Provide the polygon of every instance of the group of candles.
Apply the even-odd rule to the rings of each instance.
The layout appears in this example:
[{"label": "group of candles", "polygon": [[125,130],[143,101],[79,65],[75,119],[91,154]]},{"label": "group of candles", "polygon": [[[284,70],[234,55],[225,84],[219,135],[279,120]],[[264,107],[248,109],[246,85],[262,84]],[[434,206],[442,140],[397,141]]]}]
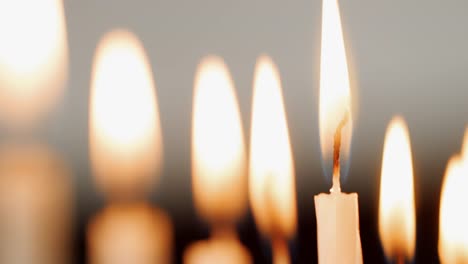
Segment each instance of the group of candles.
[{"label": "group of candles", "polygon": [[[193,198],[199,216],[212,226],[212,234],[209,239],[192,244],[184,252],[183,263],[252,263],[252,257],[236,236],[235,224],[245,213],[249,203],[257,225],[263,235],[271,239],[274,263],[290,263],[287,242],[296,233],[297,213],[294,186],[295,174],[279,71],[270,57],[263,55],[258,58],[254,74],[252,111],[249,152],[246,148],[238,105],[229,70],[221,58],[214,56],[205,57],[197,68],[194,86],[192,132],[192,168]],[[155,184],[163,161],[162,139],[156,92],[150,65],[141,42],[132,32],[118,29],[105,34],[97,46],[92,69],[89,122],[90,157],[95,183],[106,198],[108,204],[90,220],[87,230],[88,261],[95,264],[122,263],[172,263],[173,227],[169,216],[162,210],[150,204],[145,196]],[[67,263],[70,240],[72,196],[69,172],[61,160],[49,147],[39,143],[20,143],[14,138],[0,150],[0,211],[2,215],[0,242],[0,263]],[[4,38],[0,44],[0,118],[5,125],[25,137],[21,141],[34,142],[25,132],[45,114],[58,99],[67,78],[68,52],[62,0],[16,0],[0,2],[0,32]],[[342,194],[340,184],[340,161],[349,158],[352,130],[351,100],[345,49],[337,0],[323,0],[319,112],[321,153],[334,182],[329,193],[315,196],[319,264],[362,263],[357,194]],[[415,208],[413,174],[409,135],[404,119],[396,116],[389,124],[384,146],[379,203],[379,233],[387,257],[400,263],[412,260],[415,247]],[[456,205],[468,198],[468,128],[462,153],[450,160],[442,190],[440,214],[439,255],[442,263],[468,263],[468,214]],[[18,29],[10,27],[11,21],[17,21]]]}]

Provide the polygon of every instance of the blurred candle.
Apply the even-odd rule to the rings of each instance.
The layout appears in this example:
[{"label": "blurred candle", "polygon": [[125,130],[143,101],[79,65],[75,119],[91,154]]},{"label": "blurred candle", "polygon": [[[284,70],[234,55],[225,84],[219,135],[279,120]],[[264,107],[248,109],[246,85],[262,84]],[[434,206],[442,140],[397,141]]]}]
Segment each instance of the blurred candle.
[{"label": "blurred candle", "polygon": [[408,130],[404,120],[400,116],[392,119],[388,127],[385,139],[380,186],[379,215],[379,232],[385,254],[390,259],[398,263],[410,262],[413,258],[415,249],[415,238],[416,234],[415,221],[415,208],[412,160]]},{"label": "blurred candle", "polygon": [[171,263],[172,253],[171,255],[172,235],[172,225],[169,218],[163,211],[153,208],[149,205],[144,203],[116,203],[109,206],[95,216],[89,226],[87,236],[89,242],[88,247],[90,257],[89,264],[121,264],[136,263],[140,264],[163,263]]},{"label": "blurred candle", "polygon": [[340,160],[348,160],[349,156],[352,130],[352,123],[350,89],[347,63],[338,4],[337,0],[323,0],[320,78],[319,119],[320,137],[322,156],[325,164],[331,161],[331,170],[325,170],[333,175],[333,182],[330,194],[320,194],[315,196],[315,200],[317,220],[318,256],[320,264],[335,263],[362,263],[362,259],[359,229],[358,199],[356,193],[346,194],[341,192],[340,181]]},{"label": "blurred candle", "polygon": [[155,89],[150,66],[141,43],[135,35],[125,30],[115,30],[106,34],[98,45],[93,66],[91,86],[90,121],[89,129],[91,162],[96,182],[100,189],[111,202],[110,206],[92,219],[88,229],[88,241],[90,248],[89,261],[94,264],[137,263],[141,264],[158,263],[171,263],[172,249],[172,228],[167,215],[159,210],[144,206],[135,205],[149,190],[160,170],[162,147],[159,117]]},{"label": "blurred candle", "polygon": [[13,1],[7,0],[0,0],[0,104],[1,108],[0,119],[7,123],[9,127],[22,128],[33,125],[49,111],[61,96],[68,75],[68,52],[65,19],[62,0],[17,0]]},{"label": "blurred candle", "polygon": [[273,240],[273,263],[291,263],[287,247],[287,240],[295,234],[297,222],[296,201],[295,196],[294,167],[288,129],[281,88],[281,83],[278,70],[271,59],[265,55],[258,58],[255,72],[250,147],[250,172],[249,183],[251,204],[256,223],[262,233]]},{"label": "blurred candle", "polygon": [[94,59],[91,84],[89,127],[90,149],[90,157],[96,182],[100,189],[109,197],[129,197],[146,193],[156,179],[155,175],[158,175],[162,158],[162,147],[160,123],[154,83],[150,65],[143,46],[138,38],[130,32],[123,30],[115,30],[106,34],[99,42]]},{"label": "blurred candle", "polygon": [[247,206],[247,180],[244,138],[241,123],[240,114],[232,80],[226,66],[220,57],[210,56],[203,59],[198,67],[195,79],[193,106],[192,141],[192,179],[194,200],[196,209],[200,217],[212,224],[214,232],[211,238],[205,241],[199,241],[189,246],[184,253],[184,263],[250,263],[250,256],[235,236],[234,225],[237,220],[245,214]]},{"label": "blurred candle", "polygon": [[246,248],[238,241],[236,234],[232,232],[227,232],[229,233],[221,234],[217,233],[209,239],[196,242],[189,247],[187,249],[184,253],[183,259],[183,263],[188,264],[216,264],[220,263],[225,264],[242,264],[253,263],[250,255]]},{"label": "blurred candle", "polygon": [[70,263],[70,252],[72,212],[72,197],[70,179],[68,170],[59,156],[43,145],[31,144],[27,145],[2,145],[0,155],[0,263],[11,263],[24,264],[28,263],[45,264],[55,264]]},{"label": "blurred candle", "polygon": [[468,199],[468,158],[466,150],[468,139],[468,128],[463,145],[463,155],[451,158],[448,164],[442,187],[440,204],[439,229],[439,243],[438,247],[440,260],[442,264],[463,263],[468,263],[468,214],[463,205]]}]

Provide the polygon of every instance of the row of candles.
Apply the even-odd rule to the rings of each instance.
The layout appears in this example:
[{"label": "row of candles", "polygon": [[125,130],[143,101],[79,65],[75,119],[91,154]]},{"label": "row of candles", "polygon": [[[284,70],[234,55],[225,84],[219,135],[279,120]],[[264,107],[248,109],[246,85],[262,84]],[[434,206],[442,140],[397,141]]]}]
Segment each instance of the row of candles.
[{"label": "row of candles", "polygon": [[[183,263],[252,263],[250,254],[237,238],[234,226],[246,212],[249,202],[259,231],[272,241],[273,263],[290,263],[287,242],[296,233],[297,217],[294,183],[294,167],[279,71],[271,58],[265,55],[258,58],[254,74],[252,114],[248,163],[241,120],[234,87],[228,69],[221,58],[214,56],[205,57],[198,67],[195,79],[192,128],[192,167],[193,197],[199,216],[212,225],[212,238],[192,244],[184,252]],[[162,138],[156,92],[150,64],[141,41],[131,32],[119,29],[107,33],[98,43],[92,69],[89,124],[90,158],[96,184],[107,199],[107,204],[90,222],[86,231],[90,263],[170,263],[172,259],[173,229],[170,218],[163,210],[150,205],[145,196],[156,183],[163,160]],[[48,146],[38,143],[20,144],[14,140],[3,145],[0,155],[0,210],[2,214],[0,245],[0,263],[67,263],[72,221],[72,193],[68,168]],[[16,131],[28,131],[59,99],[67,77],[68,50],[62,0],[0,1],[0,32],[5,39],[0,44],[0,118],[6,126]],[[349,157],[352,128],[351,100],[345,49],[337,0],[323,0],[319,115],[322,156],[333,179],[330,194],[320,194],[315,197],[319,263],[362,263],[357,194],[342,194],[340,185],[341,163]],[[413,174],[409,135],[404,119],[396,116],[389,125],[384,146],[379,203],[379,231],[386,256],[400,263],[413,259],[415,244],[415,208]],[[442,263],[468,263],[468,215],[456,205],[465,200],[468,183],[468,128],[463,151],[449,161],[442,192],[440,214],[439,256]],[[21,8],[30,5],[31,14]],[[12,20],[20,26],[12,30]]]}]

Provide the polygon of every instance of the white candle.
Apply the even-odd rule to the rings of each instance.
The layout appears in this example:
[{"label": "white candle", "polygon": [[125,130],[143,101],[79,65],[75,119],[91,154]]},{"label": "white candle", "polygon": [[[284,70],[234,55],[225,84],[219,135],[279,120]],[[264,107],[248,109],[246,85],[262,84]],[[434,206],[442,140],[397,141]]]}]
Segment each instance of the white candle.
[{"label": "white candle", "polygon": [[340,182],[340,158],[347,160],[349,153],[352,129],[352,122],[349,77],[338,3],[337,0],[323,0],[320,81],[319,118],[321,147],[323,159],[327,161],[333,161],[332,169],[333,173],[333,185],[330,194],[318,194],[315,199],[317,222],[318,256],[320,264],[341,264],[362,263],[362,258],[359,231],[358,201],[355,193],[349,194],[341,193]]},{"label": "white candle", "polygon": [[296,233],[297,218],[293,159],[286,116],[285,112],[279,70],[269,56],[260,56],[257,60],[255,71],[252,110],[250,156],[249,178],[250,200],[256,224],[260,231],[272,241],[273,257],[273,263],[277,264],[290,263],[287,241]]},{"label": "white candle", "polygon": [[333,192],[330,194],[320,194],[315,196],[315,200],[317,219],[317,232],[318,246],[319,264],[341,264],[362,263],[361,246],[359,232],[358,205],[358,197],[356,193],[349,194],[338,192]]},{"label": "white candle", "polygon": [[70,256],[70,245],[72,222],[72,196],[70,180],[68,171],[58,156],[48,148],[42,145],[12,146],[1,145],[0,158],[0,263],[20,263],[55,264],[68,263]]},{"label": "white candle", "polygon": [[339,143],[341,136],[341,125],[338,130],[334,148],[335,150],[333,166],[333,184],[330,194],[320,194],[315,196],[316,213],[317,221],[318,255],[320,264],[339,264],[362,263],[362,258],[359,228],[358,197],[356,193],[347,194],[341,192],[339,177],[340,179],[339,152],[340,147]]},{"label": "white candle", "polygon": [[246,213],[247,205],[247,180],[245,146],[240,114],[233,83],[227,67],[221,58],[214,56],[204,58],[197,69],[194,87],[192,133],[192,178],[194,201],[198,215],[213,226],[213,234],[209,239],[193,243],[185,250],[183,259],[185,264],[233,263],[246,264],[251,263],[250,255],[235,235],[235,222]]}]

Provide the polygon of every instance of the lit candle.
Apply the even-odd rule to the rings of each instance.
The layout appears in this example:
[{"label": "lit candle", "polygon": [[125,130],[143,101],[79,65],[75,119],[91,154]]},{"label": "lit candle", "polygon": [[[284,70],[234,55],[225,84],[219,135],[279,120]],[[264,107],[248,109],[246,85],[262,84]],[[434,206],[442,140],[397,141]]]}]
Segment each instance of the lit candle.
[{"label": "lit candle", "polygon": [[70,257],[72,214],[73,208],[71,184],[68,170],[58,155],[44,145],[2,145],[0,155],[0,263],[22,263],[55,264],[68,263]]},{"label": "lit candle", "polygon": [[468,199],[468,158],[467,154],[468,140],[468,129],[466,130],[462,156],[456,156],[451,158],[448,164],[442,187],[440,204],[439,229],[439,244],[438,248],[440,260],[442,264],[462,263],[468,263],[468,215],[463,206]]},{"label": "lit candle", "polygon": [[405,263],[405,260],[409,262],[413,259],[415,248],[415,238],[416,234],[415,221],[415,206],[414,193],[413,170],[409,134],[405,121],[400,117],[395,117],[390,123],[387,130],[384,147],[380,187],[379,214],[379,232],[385,254],[389,259],[399,263]]},{"label": "lit candle", "polygon": [[358,199],[356,193],[346,194],[341,192],[340,181],[340,160],[347,160],[349,155],[352,130],[352,121],[348,70],[340,17],[339,9],[337,0],[323,0],[320,78],[319,121],[322,157],[326,163],[331,161],[331,166],[325,170],[333,174],[333,183],[330,194],[320,194],[315,197],[317,224],[318,250],[319,263],[323,264],[330,263],[362,263],[362,257],[359,230]]},{"label": "lit candle", "polygon": [[154,83],[151,72],[151,68],[142,45],[138,38],[130,32],[122,30],[115,30],[106,34],[99,43],[94,61],[91,84],[89,137],[90,143],[90,157],[95,180],[99,188],[113,204],[93,218],[88,228],[88,243],[90,247],[89,261],[94,264],[125,263],[171,263],[172,229],[167,215],[160,210],[141,205],[144,196],[158,176],[162,158],[162,145],[160,123]]},{"label": "lit candle", "polygon": [[258,58],[255,72],[251,127],[249,184],[251,205],[256,222],[261,232],[272,240],[273,246],[273,263],[291,263],[287,246],[287,240],[295,234],[297,222],[296,201],[295,196],[294,167],[284,106],[279,71],[270,58],[265,55]]},{"label": "lit candle", "polygon": [[[195,79],[192,130],[192,173],[193,195],[195,206],[200,217],[212,224],[214,232],[211,238],[205,241],[199,241],[189,246],[184,253],[184,262],[188,264],[203,263],[251,263],[250,256],[236,237],[234,229],[235,222],[246,213],[247,205],[247,180],[244,138],[241,123],[240,114],[232,80],[226,66],[221,58],[212,56],[203,59],[198,68]],[[226,262],[229,256],[230,261]]]},{"label": "lit candle", "polygon": [[0,119],[5,122],[11,127],[24,129],[33,126],[51,110],[61,96],[68,76],[68,51],[65,19],[62,0],[18,0],[12,1],[0,0],[0,103],[1,107]]},{"label": "lit candle", "polygon": [[154,83],[150,65],[143,46],[138,38],[130,32],[122,30],[115,30],[106,34],[99,43],[97,48],[93,66],[91,85],[89,123],[90,157],[95,180],[100,190],[110,197],[120,198],[145,193],[157,179],[154,175],[158,174],[162,158],[162,145],[160,123]]}]

